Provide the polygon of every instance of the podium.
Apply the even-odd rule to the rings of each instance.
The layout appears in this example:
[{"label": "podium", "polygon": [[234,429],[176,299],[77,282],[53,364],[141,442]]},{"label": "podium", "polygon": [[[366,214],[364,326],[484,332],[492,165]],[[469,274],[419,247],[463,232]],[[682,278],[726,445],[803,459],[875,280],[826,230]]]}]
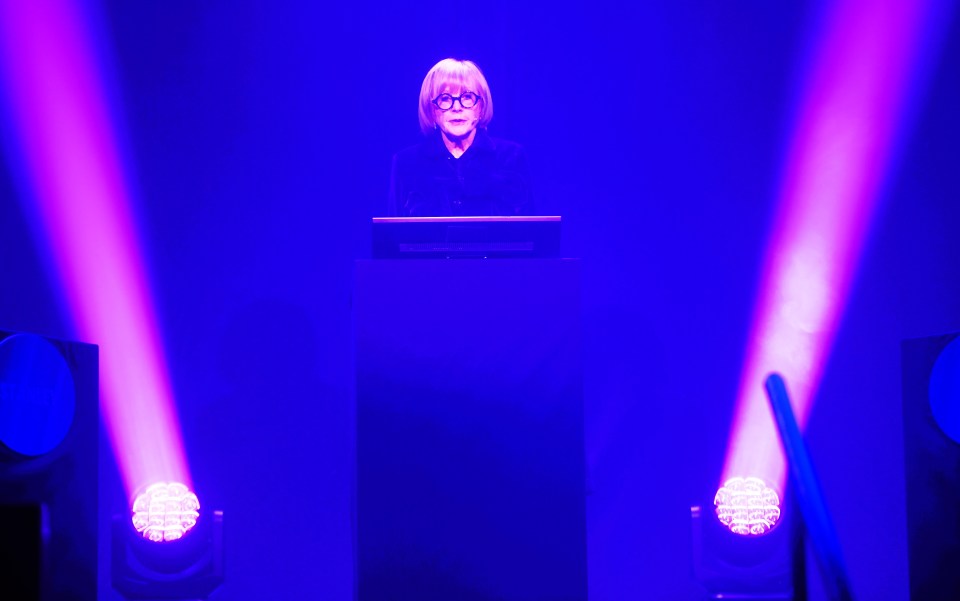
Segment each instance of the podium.
[{"label": "podium", "polygon": [[353,303],[356,380],[356,521],[357,599],[361,601],[475,601],[587,601],[587,583],[579,261],[570,259],[398,259],[356,262]]}]

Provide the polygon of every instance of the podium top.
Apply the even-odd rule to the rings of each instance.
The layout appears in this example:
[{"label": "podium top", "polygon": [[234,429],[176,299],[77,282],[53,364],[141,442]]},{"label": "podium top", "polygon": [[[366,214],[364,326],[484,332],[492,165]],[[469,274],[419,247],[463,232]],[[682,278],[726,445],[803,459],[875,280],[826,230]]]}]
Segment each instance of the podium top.
[{"label": "podium top", "polygon": [[440,216],[436,217],[372,217],[372,254],[374,259],[391,258],[556,258],[560,256],[561,216]]},{"label": "podium top", "polygon": [[456,223],[511,222],[515,223],[520,222],[561,222],[561,216],[437,216],[435,217],[373,217],[371,222],[375,224],[390,223]]}]

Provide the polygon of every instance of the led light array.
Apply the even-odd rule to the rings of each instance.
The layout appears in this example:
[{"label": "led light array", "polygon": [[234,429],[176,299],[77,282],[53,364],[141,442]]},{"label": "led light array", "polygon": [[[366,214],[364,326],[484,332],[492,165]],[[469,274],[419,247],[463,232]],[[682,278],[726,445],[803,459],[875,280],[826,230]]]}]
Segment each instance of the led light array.
[{"label": "led light array", "polygon": [[197,496],[181,483],[157,483],[150,486],[134,500],[132,524],[143,537],[155,542],[175,541],[181,538],[197,523],[200,505]]},{"label": "led light array", "polygon": [[734,533],[747,536],[765,534],[775,526],[781,516],[779,496],[776,491],[766,486],[762,479],[754,477],[735,477],[726,481],[716,494],[714,503],[718,519]]}]

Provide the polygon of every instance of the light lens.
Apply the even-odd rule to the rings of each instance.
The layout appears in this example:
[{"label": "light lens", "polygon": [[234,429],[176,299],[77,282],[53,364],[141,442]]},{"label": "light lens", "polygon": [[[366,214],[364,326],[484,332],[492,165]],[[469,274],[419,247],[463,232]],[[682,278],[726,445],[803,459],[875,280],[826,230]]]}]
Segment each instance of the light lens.
[{"label": "light lens", "polygon": [[157,483],[148,487],[146,491],[137,496],[133,504],[133,526],[145,538],[154,542],[166,542],[180,539],[192,528],[196,525],[199,515],[199,502],[197,496],[182,483]]},{"label": "light lens", "polygon": [[750,536],[767,534],[776,524],[781,516],[779,496],[775,490],[767,486],[762,479],[754,477],[735,477],[726,481],[716,494],[714,503],[718,519],[735,534]]}]

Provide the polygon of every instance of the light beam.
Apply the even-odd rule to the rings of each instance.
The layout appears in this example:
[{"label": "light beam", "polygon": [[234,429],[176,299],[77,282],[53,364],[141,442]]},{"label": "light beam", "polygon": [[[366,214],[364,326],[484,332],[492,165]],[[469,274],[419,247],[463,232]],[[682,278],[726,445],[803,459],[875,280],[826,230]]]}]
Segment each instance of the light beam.
[{"label": "light beam", "polygon": [[131,495],[140,487],[155,481],[190,482],[166,364],[130,206],[130,192],[102,76],[80,5],[69,0],[0,0],[0,82],[5,96],[12,151],[22,157],[29,194],[21,194],[28,212],[36,211],[79,338],[100,346],[102,414],[127,492]]},{"label": "light beam", "polygon": [[794,409],[801,427],[805,425],[844,309],[874,210],[890,165],[924,45],[933,16],[939,16],[937,0],[897,0],[881,4],[865,0],[845,0],[832,7],[817,48],[787,156],[775,223],[769,241],[745,364],[741,376],[736,411],[721,483],[732,477],[759,477],[780,491],[785,485],[785,465],[763,385],[766,374],[778,370],[792,385]]}]

